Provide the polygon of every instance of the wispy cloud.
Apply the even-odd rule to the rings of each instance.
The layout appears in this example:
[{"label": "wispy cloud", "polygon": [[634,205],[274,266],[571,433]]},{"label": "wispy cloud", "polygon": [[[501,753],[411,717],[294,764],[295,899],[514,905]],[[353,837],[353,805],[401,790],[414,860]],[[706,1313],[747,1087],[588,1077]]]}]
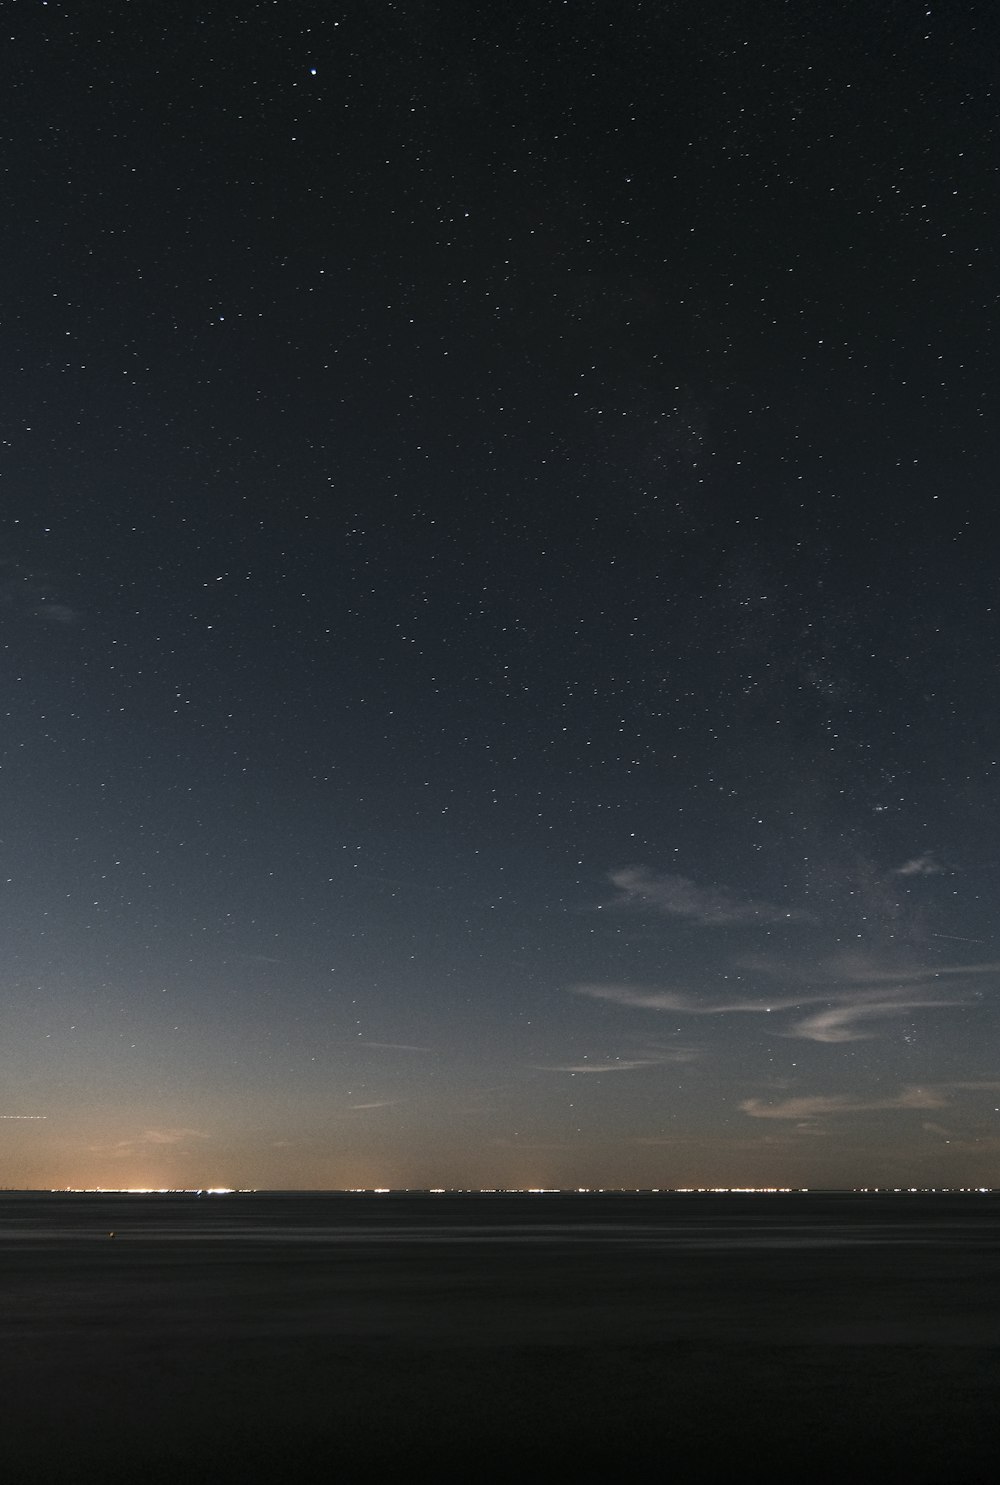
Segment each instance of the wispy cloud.
[{"label": "wispy cloud", "polygon": [[170,1145],[180,1143],[190,1138],[206,1139],[210,1136],[198,1130],[187,1128],[170,1128],[166,1129],[146,1129],[137,1142],[155,1145]]},{"label": "wispy cloud", "polygon": [[79,623],[82,616],[79,610],[57,598],[51,575],[41,571],[28,569],[7,558],[0,560],[0,606],[36,618],[49,625],[68,627]]},{"label": "wispy cloud", "polygon": [[379,1050],[392,1050],[421,1053],[429,1053],[434,1049],[422,1045],[394,1043],[368,1040],[358,1040],[357,1045],[365,1048]]},{"label": "wispy cloud", "polygon": [[[902,963],[894,966],[882,964],[864,957],[844,956],[826,960],[818,968],[819,974],[828,981],[843,981],[859,985],[876,985],[891,984],[906,986],[942,979],[957,979],[1000,974],[1000,961],[951,964]],[[764,968],[763,961],[757,961],[757,967]]]},{"label": "wispy cloud", "polygon": [[143,1149],[174,1146],[196,1139],[201,1140],[209,1139],[210,1135],[195,1129],[182,1127],[146,1129],[139,1135],[107,1145],[89,1146],[92,1152],[126,1156]]},{"label": "wispy cloud", "polygon": [[34,611],[35,615],[48,623],[59,626],[68,627],[75,625],[79,622],[80,616],[78,612],[68,605],[62,603],[47,602],[38,604]]},{"label": "wispy cloud", "polygon": [[574,993],[631,1007],[690,1015],[715,1015],[749,1013],[767,1013],[800,1007],[811,1002],[828,1003],[831,996],[811,994],[757,998],[744,1000],[728,998],[721,1001],[707,1001],[677,992],[615,984],[582,983],[571,987]]},{"label": "wispy cloud", "polygon": [[701,887],[688,878],[673,874],[657,875],[644,867],[632,866],[610,872],[609,879],[619,892],[609,905],[613,907],[646,907],[663,914],[717,927],[815,921],[812,914],[766,901],[736,897],[726,889]]},{"label": "wispy cloud", "polygon": [[948,869],[937,861],[933,853],[927,852],[919,856],[909,859],[896,869],[893,874],[904,877],[941,875],[946,873]]},{"label": "wispy cloud", "polygon": [[620,1058],[603,1062],[585,1060],[574,1063],[546,1064],[529,1064],[534,1070],[573,1074],[603,1074],[633,1071],[663,1064],[658,1061],[648,1059],[626,1060]]},{"label": "wispy cloud", "polygon": [[680,1147],[687,1146],[696,1146],[703,1147],[705,1143],[705,1137],[688,1132],[677,1132],[664,1134],[632,1137],[631,1143],[638,1146]]},{"label": "wispy cloud", "polygon": [[860,998],[834,1005],[825,1010],[811,1014],[793,1026],[788,1034],[802,1039],[828,1043],[840,1043],[871,1038],[876,1033],[860,1031],[857,1027],[858,1022],[889,1018],[923,1008],[949,1008],[962,1003],[950,998],[946,999],[900,995],[891,999],[883,997],[875,1000]]},{"label": "wispy cloud", "polygon": [[574,993],[632,1008],[692,1016],[721,1016],[743,1014],[779,1016],[811,1005],[823,1007],[782,1025],[781,1036],[834,1044],[876,1037],[877,1029],[861,1030],[859,1024],[888,1019],[919,1009],[948,1008],[969,1004],[969,999],[958,995],[928,994],[905,984],[895,991],[845,988],[838,992],[810,990],[800,994],[783,993],[772,997],[702,999],[676,992],[615,984],[581,984],[571,987]]},{"label": "wispy cloud", "polygon": [[489,1147],[520,1152],[563,1150],[575,1148],[575,1141],[546,1141],[513,1139],[506,1137],[495,1137],[488,1141]]},{"label": "wispy cloud", "polygon": [[789,1098],[776,1103],[770,1103],[758,1098],[745,1099],[740,1105],[741,1110],[753,1118],[780,1120],[809,1120],[824,1116],[891,1110],[915,1110],[940,1109],[948,1106],[948,1098],[937,1088],[908,1087],[894,1097],[867,1100],[848,1094],[812,1095]]},{"label": "wispy cloud", "polygon": [[658,1050],[628,1058],[582,1059],[571,1062],[548,1064],[529,1064],[535,1070],[584,1075],[628,1072],[695,1061],[700,1055],[697,1049],[678,1047]]}]

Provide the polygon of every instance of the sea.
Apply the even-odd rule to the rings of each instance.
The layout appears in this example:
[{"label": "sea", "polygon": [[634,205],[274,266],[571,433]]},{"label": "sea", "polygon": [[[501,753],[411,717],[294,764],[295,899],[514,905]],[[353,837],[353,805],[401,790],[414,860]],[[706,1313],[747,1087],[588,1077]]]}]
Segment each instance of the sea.
[{"label": "sea", "polygon": [[771,1480],[895,1479],[954,1484],[995,1478],[1000,1396],[1000,1192],[182,1192],[166,1193],[0,1192],[0,1477],[17,1485],[86,1485],[92,1481],[385,1480],[433,1470],[437,1479],[638,1479],[669,1462],[685,1481],[731,1479],[762,1459]]}]

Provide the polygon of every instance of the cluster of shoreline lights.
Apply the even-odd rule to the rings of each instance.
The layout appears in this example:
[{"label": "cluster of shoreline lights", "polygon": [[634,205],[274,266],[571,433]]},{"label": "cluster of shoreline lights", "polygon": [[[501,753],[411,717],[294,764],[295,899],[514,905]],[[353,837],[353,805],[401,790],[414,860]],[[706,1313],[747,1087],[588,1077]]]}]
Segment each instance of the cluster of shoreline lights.
[{"label": "cluster of shoreline lights", "polygon": [[[992,1194],[998,1189],[986,1186],[968,1187],[865,1187],[851,1188],[763,1187],[713,1187],[657,1188],[350,1188],[325,1192],[291,1192],[287,1194],[406,1195],[487,1195],[491,1196],[574,1195],[736,1195],[869,1194],[873,1195]],[[50,1188],[51,1194],[156,1195],[224,1196],[229,1195],[285,1194],[265,1188],[178,1188],[144,1187],[118,1188],[96,1187],[78,1188]]]},{"label": "cluster of shoreline lights", "polygon": [[[354,1187],[330,1194],[371,1195],[559,1195],[632,1194],[643,1195],[666,1194],[794,1194],[808,1192],[809,1188],[753,1187],[669,1188],[380,1188]],[[261,1194],[261,1188],[184,1188],[138,1187],[120,1188],[92,1187],[80,1188],[51,1188],[52,1194],[156,1195],[199,1195]]]},{"label": "cluster of shoreline lights", "polygon": [[252,1194],[252,1188],[178,1188],[144,1187],[120,1188],[92,1187],[80,1188],[66,1187],[64,1188],[50,1188],[51,1194],[90,1194],[113,1195],[211,1195]]}]

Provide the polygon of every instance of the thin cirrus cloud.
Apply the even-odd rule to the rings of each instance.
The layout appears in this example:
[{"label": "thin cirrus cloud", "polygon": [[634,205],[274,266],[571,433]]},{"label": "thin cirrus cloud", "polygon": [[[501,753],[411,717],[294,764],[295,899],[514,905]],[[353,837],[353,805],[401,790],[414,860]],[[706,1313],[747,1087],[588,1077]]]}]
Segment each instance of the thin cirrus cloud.
[{"label": "thin cirrus cloud", "polygon": [[[929,983],[970,981],[965,992],[971,991],[972,983],[979,977],[1000,975],[1000,961],[949,963],[887,962],[885,958],[859,953],[842,953],[816,962],[802,963],[772,955],[743,955],[733,961],[738,969],[786,983],[807,980],[812,984],[828,985],[830,989],[824,995],[810,995],[812,999],[845,1000],[870,990],[873,995],[891,995],[925,994]],[[962,993],[962,986],[957,985],[954,993]]]},{"label": "thin cirrus cloud", "polygon": [[67,627],[76,625],[79,621],[80,617],[79,613],[70,606],[62,603],[46,602],[38,605],[34,610],[35,616],[50,624]]},{"label": "thin cirrus cloud", "polygon": [[696,1049],[677,1047],[658,1050],[630,1058],[589,1059],[585,1057],[577,1061],[551,1064],[530,1064],[533,1070],[584,1075],[628,1072],[695,1061],[700,1055]]},{"label": "thin cirrus cloud", "polygon": [[370,1049],[422,1053],[429,1053],[434,1049],[421,1045],[369,1040],[359,1040],[356,1045]]},{"label": "thin cirrus cloud", "polygon": [[677,992],[614,984],[583,983],[571,987],[574,993],[594,999],[609,1001],[623,1006],[693,1015],[715,1015],[741,1013],[767,1013],[800,1007],[811,1001],[826,1003],[831,999],[828,995],[812,995],[712,1002],[701,1001]]},{"label": "thin cirrus cloud", "polygon": [[896,1096],[878,1099],[861,1099],[848,1094],[810,1095],[789,1098],[776,1103],[770,1103],[758,1098],[745,1099],[740,1105],[741,1110],[752,1118],[778,1120],[808,1120],[824,1116],[894,1110],[938,1110],[948,1107],[948,1098],[937,1088],[908,1087]]},{"label": "thin cirrus cloud", "polygon": [[192,1139],[205,1140],[211,1137],[205,1133],[191,1128],[155,1128],[144,1130],[140,1135],[108,1145],[90,1146],[92,1152],[126,1156],[144,1148],[176,1146]]},{"label": "thin cirrus cloud", "polygon": [[874,1033],[861,1031],[857,1027],[856,1022],[889,1018],[918,1009],[931,1008],[949,1008],[968,1002],[949,999],[907,996],[897,998],[861,999],[835,1005],[817,1013],[811,1014],[795,1024],[789,1034],[802,1039],[828,1043],[840,1043],[871,1038]]},{"label": "thin cirrus cloud", "polygon": [[190,1138],[207,1139],[208,1135],[198,1130],[187,1128],[170,1128],[168,1129],[147,1129],[138,1142],[156,1145],[168,1145],[180,1143]]},{"label": "thin cirrus cloud", "polygon": [[925,965],[900,966],[895,968],[884,968],[863,960],[835,959],[826,962],[822,969],[827,978],[844,980],[854,984],[867,985],[893,984],[903,986],[938,980],[1000,974],[1000,961],[929,966]]},{"label": "thin cirrus cloud", "polygon": [[689,878],[672,874],[658,875],[642,867],[625,867],[609,873],[609,878],[619,895],[608,905],[614,907],[646,907],[665,915],[689,920],[705,926],[721,927],[815,921],[812,914],[761,900],[737,898],[725,889],[700,887]]},{"label": "thin cirrus cloud", "polygon": [[601,1062],[585,1060],[573,1063],[547,1064],[529,1064],[534,1070],[573,1074],[602,1074],[626,1072],[663,1065],[662,1059],[613,1059]]},{"label": "thin cirrus cloud", "polygon": [[908,860],[895,870],[893,874],[906,877],[923,876],[932,876],[944,874],[949,870],[940,863],[931,852],[926,852],[921,855]]},{"label": "thin cirrus cloud", "polygon": [[678,993],[616,984],[580,984],[572,987],[574,993],[628,1007],[693,1016],[717,1016],[739,1014],[778,1014],[801,1010],[810,1004],[824,1007],[791,1022],[781,1034],[788,1037],[826,1043],[839,1043],[870,1039],[878,1034],[877,1030],[862,1030],[858,1024],[892,1018],[916,1009],[947,1008],[970,1003],[965,999],[923,994],[904,988],[894,995],[885,991],[848,990],[839,994],[813,993],[741,1000],[705,1001]]}]

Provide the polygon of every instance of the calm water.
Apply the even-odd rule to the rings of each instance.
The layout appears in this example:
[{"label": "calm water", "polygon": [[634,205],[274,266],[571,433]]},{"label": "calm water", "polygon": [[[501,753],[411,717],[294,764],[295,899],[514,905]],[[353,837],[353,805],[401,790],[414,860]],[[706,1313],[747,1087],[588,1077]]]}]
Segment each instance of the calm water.
[{"label": "calm water", "polygon": [[441,1479],[644,1478],[670,1457],[686,1481],[736,1479],[748,1454],[768,1457],[770,1480],[842,1485],[843,1480],[908,1478],[909,1485],[972,1484],[995,1475],[996,1396],[1000,1395],[1000,1195],[375,1195],[288,1193],[135,1196],[0,1193],[0,1422],[16,1485],[114,1485],[319,1480],[338,1472],[355,1481],[405,1478],[419,1465]]},{"label": "calm water", "polygon": [[113,1231],[117,1240],[191,1243],[368,1245],[473,1244],[710,1250],[835,1248],[876,1245],[978,1248],[1000,1240],[1000,1193],[920,1194],[628,1194],[371,1194],[273,1192],[269,1193],[101,1195],[56,1193],[0,1193],[0,1245],[104,1242]]}]

